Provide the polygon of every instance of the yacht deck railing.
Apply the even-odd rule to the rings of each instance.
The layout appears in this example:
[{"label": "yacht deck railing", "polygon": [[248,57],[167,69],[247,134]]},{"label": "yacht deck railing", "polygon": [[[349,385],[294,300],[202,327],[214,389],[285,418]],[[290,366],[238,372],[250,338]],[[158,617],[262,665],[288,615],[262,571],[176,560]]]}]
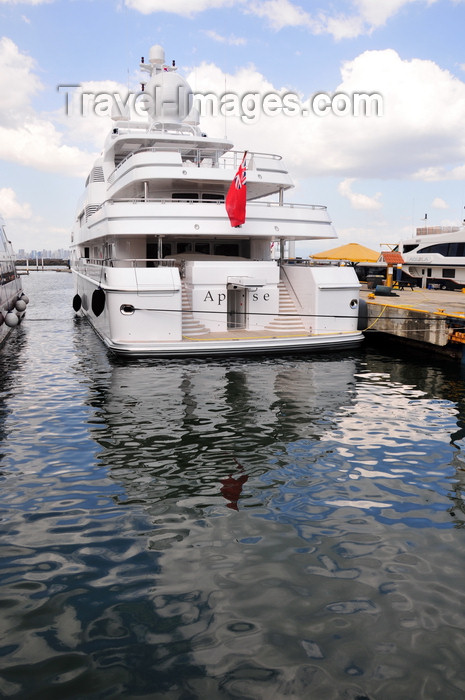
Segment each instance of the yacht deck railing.
[{"label": "yacht deck railing", "polygon": [[[137,198],[114,198],[106,200],[99,205],[88,205],[85,210],[86,221],[94,214],[106,205],[110,205],[123,203],[142,204],[151,204],[156,203],[164,205],[169,204],[179,203],[188,205],[203,204],[214,206],[220,205],[224,208],[224,200],[210,199],[183,199],[161,198],[145,198],[142,196]],[[247,203],[247,206],[288,209],[300,208],[312,210],[324,211],[328,208],[323,205],[319,205],[295,203],[289,203],[252,201]]]},{"label": "yacht deck railing", "polygon": [[[190,167],[207,168],[217,168],[222,169],[237,168],[242,161],[245,152],[232,150],[225,153],[223,149],[203,148],[198,148],[187,146],[168,146],[157,146],[140,148],[128,154],[116,166],[108,178],[110,184],[114,181],[119,169],[133,157],[143,153],[179,153],[181,157],[181,165]],[[275,154],[256,152],[249,152],[246,158],[246,165],[249,170],[255,170],[255,159],[272,161],[276,163],[282,160],[282,156]],[[267,169],[263,167],[259,169]]]},{"label": "yacht deck railing", "polygon": [[179,261],[173,259],[145,258],[131,258],[127,259],[115,258],[80,258],[78,262],[78,266],[93,265],[120,268],[170,267],[179,266]]}]

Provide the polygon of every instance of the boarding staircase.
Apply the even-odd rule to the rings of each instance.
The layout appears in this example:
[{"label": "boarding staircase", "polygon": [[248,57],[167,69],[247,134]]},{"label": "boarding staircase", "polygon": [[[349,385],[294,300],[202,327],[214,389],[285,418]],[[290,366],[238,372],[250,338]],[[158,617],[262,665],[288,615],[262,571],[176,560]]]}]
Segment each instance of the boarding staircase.
[{"label": "boarding staircase", "polygon": [[182,337],[200,337],[209,334],[209,329],[205,327],[202,323],[195,319],[192,310],[192,298],[185,286],[184,282],[182,282]]},{"label": "boarding staircase", "polygon": [[[285,284],[281,281],[278,285],[279,297],[279,307],[278,314],[264,327],[264,331],[274,333],[294,335],[295,334],[308,334],[309,331],[305,327],[296,305],[289,292]],[[208,328],[194,317],[192,309],[192,298],[190,293],[183,281],[182,286],[182,334],[184,338],[197,338],[208,335],[210,332]]]},{"label": "boarding staircase", "polygon": [[269,324],[265,325],[265,330],[281,333],[296,334],[304,334],[308,332],[303,323],[302,318],[299,314],[296,305],[283,281],[280,281],[278,285],[279,297],[279,309],[278,316],[274,317]]}]

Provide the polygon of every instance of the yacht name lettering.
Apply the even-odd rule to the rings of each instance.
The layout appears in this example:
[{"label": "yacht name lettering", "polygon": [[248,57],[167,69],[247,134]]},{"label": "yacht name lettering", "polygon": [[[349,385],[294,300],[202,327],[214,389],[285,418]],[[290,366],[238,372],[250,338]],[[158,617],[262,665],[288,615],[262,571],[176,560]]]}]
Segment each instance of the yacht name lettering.
[{"label": "yacht name lettering", "polygon": [[[218,299],[218,305],[222,305],[221,304],[226,298],[226,294],[224,293],[220,293],[217,295]],[[203,301],[214,301],[214,297],[210,291],[208,291]]]},{"label": "yacht name lettering", "polygon": [[[260,297],[265,301],[269,301],[270,297],[270,293],[266,292],[262,295],[255,292],[252,295],[252,301],[259,301]],[[226,300],[226,293],[221,292],[216,295],[217,299],[217,304],[220,305]],[[205,302],[209,301],[214,302],[215,300],[214,296],[210,290],[208,290],[203,300]]]}]

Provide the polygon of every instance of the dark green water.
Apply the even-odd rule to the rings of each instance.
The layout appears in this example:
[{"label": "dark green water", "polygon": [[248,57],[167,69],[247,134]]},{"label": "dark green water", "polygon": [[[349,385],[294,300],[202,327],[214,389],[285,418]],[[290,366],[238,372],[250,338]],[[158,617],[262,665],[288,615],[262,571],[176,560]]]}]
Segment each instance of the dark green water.
[{"label": "dark green water", "polygon": [[0,697],[33,700],[118,698],[184,700],[256,699],[365,700],[461,700],[465,695],[464,491],[465,475],[465,381],[459,367],[426,364],[367,350],[325,357],[256,360],[123,362],[111,359],[87,324],[73,319],[71,274],[40,271],[22,279],[31,301],[25,322],[0,353],[0,546]]}]

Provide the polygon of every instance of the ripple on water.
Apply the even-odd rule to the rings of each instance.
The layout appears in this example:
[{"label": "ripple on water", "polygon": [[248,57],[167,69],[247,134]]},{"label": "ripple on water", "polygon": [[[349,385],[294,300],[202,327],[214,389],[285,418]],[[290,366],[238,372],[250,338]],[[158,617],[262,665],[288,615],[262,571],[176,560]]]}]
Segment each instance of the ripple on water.
[{"label": "ripple on water", "polygon": [[9,343],[12,352],[0,354],[0,452],[2,456],[0,503],[1,562],[0,587],[0,695],[12,698],[182,698],[335,698],[385,700],[400,697],[462,699],[464,691],[465,599],[461,584],[463,564],[463,401],[465,385],[457,372],[393,359],[369,351],[332,357],[215,361],[121,361],[111,357],[86,323],[73,320],[71,274],[37,273],[24,280],[31,302],[26,321]]}]

